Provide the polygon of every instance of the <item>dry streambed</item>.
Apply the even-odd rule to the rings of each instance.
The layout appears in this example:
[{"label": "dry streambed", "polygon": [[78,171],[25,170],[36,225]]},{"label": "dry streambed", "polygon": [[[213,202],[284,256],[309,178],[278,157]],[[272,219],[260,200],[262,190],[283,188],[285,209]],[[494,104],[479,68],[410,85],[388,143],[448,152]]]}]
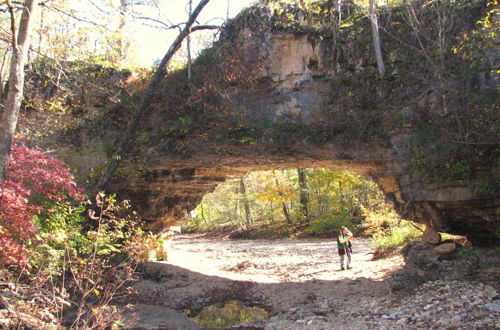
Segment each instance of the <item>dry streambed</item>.
[{"label": "dry streambed", "polygon": [[389,272],[402,265],[403,261],[401,257],[397,256],[377,261],[371,261],[373,255],[368,239],[358,239],[354,241],[353,253],[352,270],[346,271],[339,271],[339,258],[337,254],[336,244],[334,240],[319,239],[297,240],[219,240],[199,238],[195,239],[189,236],[182,236],[172,240],[168,251],[169,263],[177,266],[208,275],[218,276],[234,280],[249,281],[261,283],[301,282],[314,279],[319,280],[334,280],[353,279],[362,277],[372,279],[381,279]]},{"label": "dry streambed", "polygon": [[[393,293],[385,279],[403,266],[403,258],[399,255],[372,262],[372,251],[367,240],[359,239],[354,243],[353,270],[339,271],[338,257],[333,240],[231,240],[209,239],[190,236],[181,236],[173,239],[169,248],[169,263],[150,263],[143,269],[144,278],[135,285],[139,293],[135,298],[145,312],[139,316],[144,320],[148,320],[147,306],[162,306],[183,312],[189,316],[204,315],[205,327],[210,329],[218,323],[209,323],[211,312],[215,320],[228,313],[237,314],[236,328],[267,329],[421,329],[436,328],[497,329],[500,322],[499,297],[494,285],[461,281],[435,281],[424,284],[414,293]],[[255,306],[269,311],[266,318],[252,318],[249,314]],[[192,321],[186,321],[185,328],[198,328]],[[203,306],[216,306],[204,314]],[[156,328],[148,322],[150,329]]]}]

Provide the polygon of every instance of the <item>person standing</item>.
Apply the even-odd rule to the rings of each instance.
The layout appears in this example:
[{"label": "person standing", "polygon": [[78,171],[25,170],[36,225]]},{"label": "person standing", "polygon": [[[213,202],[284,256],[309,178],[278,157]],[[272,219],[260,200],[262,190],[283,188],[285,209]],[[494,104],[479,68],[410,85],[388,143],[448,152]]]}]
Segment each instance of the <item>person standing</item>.
[{"label": "person standing", "polygon": [[340,231],[339,235],[337,239],[338,253],[340,257],[341,270],[345,270],[344,265],[345,257],[347,254],[347,269],[351,269],[351,261],[352,245],[350,241],[350,240],[353,236],[353,234],[346,228],[348,227],[342,227]]}]

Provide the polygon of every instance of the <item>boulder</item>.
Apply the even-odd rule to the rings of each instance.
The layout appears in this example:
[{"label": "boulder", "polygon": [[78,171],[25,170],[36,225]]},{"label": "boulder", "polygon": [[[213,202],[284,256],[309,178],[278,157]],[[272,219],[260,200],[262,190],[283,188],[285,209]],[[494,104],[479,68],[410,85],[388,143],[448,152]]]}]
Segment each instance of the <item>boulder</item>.
[{"label": "boulder", "polygon": [[434,248],[434,252],[438,253],[439,254],[444,254],[449,253],[455,250],[456,250],[456,244],[454,243],[444,243]]},{"label": "boulder", "polygon": [[440,234],[433,229],[428,225],[427,225],[423,235],[422,240],[428,243],[433,244],[438,244],[441,242],[441,238]]}]

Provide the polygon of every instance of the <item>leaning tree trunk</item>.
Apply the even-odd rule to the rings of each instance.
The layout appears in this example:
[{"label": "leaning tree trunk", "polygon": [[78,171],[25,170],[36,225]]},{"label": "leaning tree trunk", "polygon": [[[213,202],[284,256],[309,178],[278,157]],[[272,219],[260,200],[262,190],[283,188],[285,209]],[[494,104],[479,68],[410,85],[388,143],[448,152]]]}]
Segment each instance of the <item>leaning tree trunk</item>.
[{"label": "leaning tree trunk", "polygon": [[285,202],[282,202],[282,208],[286,223],[289,225],[293,224],[292,223],[290,215],[287,207]]},{"label": "leaning tree trunk", "polygon": [[281,197],[282,201],[281,203],[282,205],[283,214],[285,218],[286,223],[290,225],[292,223],[290,215],[285,201],[283,192],[280,191],[279,182],[278,183],[278,179],[275,174],[274,176],[276,188],[277,190],[278,188],[278,195]]},{"label": "leaning tree trunk", "polygon": [[375,0],[370,0],[369,7],[369,12],[371,24],[372,28],[373,42],[377,63],[380,78],[385,76],[385,68],[384,64],[379,33],[378,20],[375,4]]},{"label": "leaning tree trunk", "polygon": [[38,0],[26,0],[19,26],[18,32],[16,34],[16,25],[12,5],[8,2],[11,12],[12,41],[13,51],[8,85],[9,85],[5,104],[0,125],[0,183],[4,181],[6,177],[13,137],[17,127],[20,107],[23,99],[24,79],[24,67],[30,45],[30,36],[32,28],[32,20],[34,12],[38,5]]},{"label": "leaning tree trunk", "polygon": [[159,89],[161,82],[167,73],[169,63],[171,59],[180,47],[182,42],[191,31],[191,27],[195,22],[197,17],[210,0],[201,0],[197,7],[194,10],[186,23],[186,25],[176,38],[163,58],[148,88],[142,101],[142,105],[136,112],[131,120],[126,132],[112,158],[97,187],[99,189],[104,189],[108,183],[124,157],[128,152],[134,143],[137,131],[142,120],[149,109],[152,100],[154,95],[155,91]]}]

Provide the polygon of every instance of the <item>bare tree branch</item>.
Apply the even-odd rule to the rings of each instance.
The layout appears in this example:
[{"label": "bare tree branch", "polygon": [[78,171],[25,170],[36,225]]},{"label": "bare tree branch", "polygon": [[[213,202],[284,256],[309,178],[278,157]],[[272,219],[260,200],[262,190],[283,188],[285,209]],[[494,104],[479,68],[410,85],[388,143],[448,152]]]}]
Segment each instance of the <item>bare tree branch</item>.
[{"label": "bare tree branch", "polygon": [[223,26],[215,25],[199,25],[191,28],[191,32],[193,32],[201,30],[210,30],[219,29]]},{"label": "bare tree branch", "polygon": [[182,24],[186,24],[184,23],[177,24],[173,24],[170,22],[166,23],[161,20],[149,17],[142,16],[133,17],[135,18],[135,19],[151,21],[159,24],[163,26],[162,28],[165,29],[170,29],[179,28]]},{"label": "bare tree branch", "polygon": [[69,13],[63,10],[53,6],[47,6],[45,7],[53,11],[58,12],[66,16],[81,22],[84,23],[93,25],[103,29],[107,31],[111,31],[107,26],[82,18],[78,17],[72,13]]},{"label": "bare tree branch", "polygon": [[[139,16],[141,17],[133,17],[136,19],[150,21],[160,24],[163,27],[156,27],[159,28],[168,30],[173,29],[181,29],[181,27],[187,24],[186,22],[175,24],[170,23],[170,22],[166,23],[161,20],[149,17]],[[198,25],[191,28],[191,32],[202,30],[215,29],[219,29],[222,27],[219,25]],[[151,26],[154,27],[156,26]]]}]

